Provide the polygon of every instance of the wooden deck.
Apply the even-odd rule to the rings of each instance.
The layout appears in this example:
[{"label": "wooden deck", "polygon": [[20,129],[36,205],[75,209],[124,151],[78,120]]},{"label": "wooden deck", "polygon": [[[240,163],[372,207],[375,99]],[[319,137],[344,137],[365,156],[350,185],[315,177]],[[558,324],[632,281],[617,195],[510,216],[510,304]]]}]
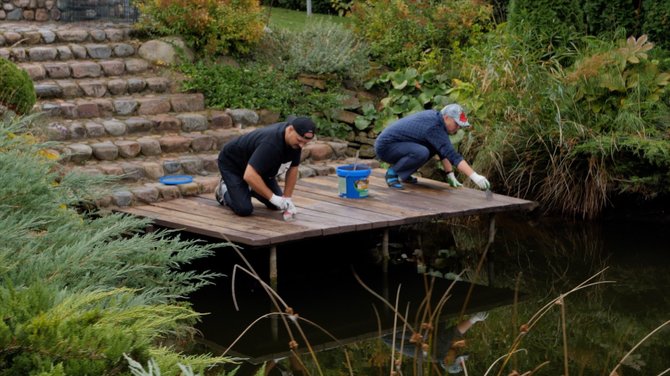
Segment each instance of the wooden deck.
[{"label": "wooden deck", "polygon": [[296,220],[291,222],[283,221],[281,212],[269,210],[254,199],[255,210],[253,216],[240,217],[216,203],[213,193],[138,206],[119,208],[118,211],[153,219],[157,225],[186,231],[253,247],[274,246],[279,244],[302,239],[374,229],[385,229],[434,219],[495,213],[510,211],[529,210],[537,206],[534,202],[496,194],[488,201],[484,192],[462,187],[454,190],[445,183],[421,178],[418,185],[407,184],[405,190],[395,190],[387,187],[384,180],[384,169],[374,169],[370,177],[369,197],[361,199],[339,198],[338,193],[338,177],[334,175],[303,178],[298,181],[294,194],[293,200],[298,209]]}]

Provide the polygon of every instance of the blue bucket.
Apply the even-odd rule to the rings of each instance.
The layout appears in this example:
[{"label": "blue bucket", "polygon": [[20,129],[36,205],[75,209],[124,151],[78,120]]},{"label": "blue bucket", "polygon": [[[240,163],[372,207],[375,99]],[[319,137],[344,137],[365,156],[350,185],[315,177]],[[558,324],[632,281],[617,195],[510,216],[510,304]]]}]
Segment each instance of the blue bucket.
[{"label": "blue bucket", "polygon": [[338,189],[339,197],[342,197],[356,199],[368,197],[368,187],[369,183],[368,178],[371,172],[371,170],[369,166],[361,164],[351,164],[337,167],[338,185]]}]

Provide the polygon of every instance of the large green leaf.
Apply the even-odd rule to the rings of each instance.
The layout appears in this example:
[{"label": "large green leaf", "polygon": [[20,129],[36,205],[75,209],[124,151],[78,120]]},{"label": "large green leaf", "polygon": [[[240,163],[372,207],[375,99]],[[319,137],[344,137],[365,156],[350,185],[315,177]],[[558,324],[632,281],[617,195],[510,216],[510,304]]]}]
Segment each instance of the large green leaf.
[{"label": "large green leaf", "polygon": [[364,130],[366,129],[370,126],[371,122],[371,121],[362,116],[358,116],[355,120],[354,124],[357,129],[360,130]]}]

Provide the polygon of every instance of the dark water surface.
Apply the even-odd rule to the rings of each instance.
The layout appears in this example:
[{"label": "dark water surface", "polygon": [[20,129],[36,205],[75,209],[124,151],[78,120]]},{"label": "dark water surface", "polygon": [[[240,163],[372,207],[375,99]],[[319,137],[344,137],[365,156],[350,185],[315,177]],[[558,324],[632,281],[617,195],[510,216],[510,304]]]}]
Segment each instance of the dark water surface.
[{"label": "dark water surface", "polygon": [[[215,286],[207,287],[190,297],[197,311],[209,313],[198,326],[203,335],[200,341],[207,351],[222,353],[249,327],[253,327],[230,348],[229,354],[250,358],[239,374],[251,374],[264,362],[279,358],[285,374],[350,374],[342,351],[344,343],[349,350],[354,375],[388,374],[389,350],[380,345],[379,332],[392,329],[394,313],[360,283],[355,275],[373,291],[393,304],[398,293],[401,311],[408,307],[411,324],[419,322],[414,316],[426,294],[426,286],[432,279],[416,271],[424,270],[436,275],[454,275],[465,270],[464,278],[478,278],[469,298],[470,284],[464,281],[455,283],[449,278],[435,278],[432,297],[433,305],[449,289],[450,294],[441,315],[448,322],[455,322],[461,312],[489,311],[489,318],[469,334],[469,374],[482,375],[497,358],[509,351],[520,325],[529,320],[541,307],[597,273],[598,284],[567,295],[564,300],[565,320],[561,319],[559,308],[551,308],[531,330],[522,344],[524,354],[508,365],[506,375],[513,369],[528,371],[549,360],[537,374],[553,375],[563,373],[562,322],[566,322],[570,374],[595,375],[608,374],[627,351],[647,334],[670,318],[670,225],[661,222],[613,221],[572,223],[560,220],[531,221],[522,217],[498,217],[495,242],[479,277],[474,272],[488,235],[487,223],[433,223],[418,227],[394,229],[391,233],[391,260],[386,274],[380,259],[381,232],[375,231],[286,244],[278,249],[279,295],[299,316],[321,327],[300,321],[307,339],[317,352],[321,370],[313,364],[307,366],[311,372],[288,371],[291,367],[288,361],[290,336],[278,315],[254,321],[274,311],[271,301],[257,280],[238,270],[233,287],[233,265],[244,265],[242,260],[231,248],[218,250],[217,255],[195,266],[225,273]],[[670,328],[666,327],[647,340],[619,370],[620,374],[659,375],[670,367]],[[268,249],[241,251],[263,279],[268,275]],[[305,339],[291,326],[299,350],[306,350]],[[413,255],[415,249],[421,249],[425,263],[417,263]],[[404,374],[421,374],[407,362]],[[521,304],[514,305],[515,289],[520,293]],[[281,374],[276,366],[270,374]],[[239,309],[235,310],[234,295]]]}]

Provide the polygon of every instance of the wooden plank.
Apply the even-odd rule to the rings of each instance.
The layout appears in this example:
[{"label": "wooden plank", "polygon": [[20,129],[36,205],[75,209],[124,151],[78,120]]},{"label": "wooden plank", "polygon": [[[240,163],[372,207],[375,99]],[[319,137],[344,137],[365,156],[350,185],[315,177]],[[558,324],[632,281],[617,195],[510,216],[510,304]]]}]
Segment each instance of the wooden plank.
[{"label": "wooden plank", "polygon": [[152,219],[155,224],[169,228],[186,230],[186,231],[219,239],[230,240],[228,241],[255,246],[265,246],[270,244],[268,238],[265,236],[254,233],[244,232],[208,223],[192,222],[180,215],[176,217],[174,212],[168,209],[161,208],[151,205],[144,205],[140,207],[126,207],[122,208],[122,212]]},{"label": "wooden plank", "polygon": [[214,220],[223,216],[229,216],[229,220],[225,223],[232,228],[243,231],[256,232],[268,237],[270,244],[276,244],[308,237],[321,236],[323,232],[317,228],[310,228],[302,224],[284,222],[281,218],[281,212],[275,211],[271,211],[263,206],[254,208],[254,215],[247,217],[243,220],[228,209],[220,206],[216,201],[204,199],[197,197],[191,197],[181,200],[173,200],[155,203],[154,205],[179,211],[183,213],[191,213],[195,212],[206,217],[210,220]]},{"label": "wooden plank", "polygon": [[[336,226],[329,225],[322,220],[314,220],[314,217],[323,218],[318,212],[315,213],[304,207],[297,206],[300,214],[295,221],[285,222],[281,217],[282,213],[278,211],[267,209],[264,205],[254,209],[254,215],[247,218],[259,225],[266,226],[271,229],[280,230],[284,233],[298,232],[302,238],[307,237],[323,235],[324,230],[333,230],[335,234],[346,230],[338,231]],[[211,206],[225,210],[234,215],[229,209],[222,208],[215,200],[212,195],[202,195],[191,198],[205,205]],[[345,222],[344,225],[348,225],[351,223]]]},{"label": "wooden plank", "polygon": [[[294,197],[294,202],[298,208],[299,214],[294,222],[289,222],[294,225],[304,225],[314,228],[321,228],[325,235],[354,231],[367,230],[372,228],[371,222],[367,220],[363,220],[351,216],[349,212],[343,212],[347,209],[339,205],[330,205],[330,204],[300,196],[301,197]],[[201,199],[209,200],[210,205],[220,206],[214,200],[213,194],[204,194],[197,196]],[[279,214],[275,212],[269,211],[273,217]]]},{"label": "wooden plank", "polygon": [[[396,198],[390,198],[382,194],[373,193],[369,197],[361,199],[354,199],[340,198],[337,193],[336,190],[329,194],[323,196],[330,200],[334,200],[352,208],[355,208],[372,213],[380,214],[393,217],[395,219],[389,220],[388,226],[394,226],[417,222],[418,220],[429,218],[432,214],[406,206],[402,206],[396,205],[392,200]],[[311,192],[317,190],[321,192],[331,186],[337,187],[335,182],[324,177],[316,177],[302,183],[296,190]],[[397,195],[408,194],[407,192],[397,191]],[[408,200],[409,196],[401,199]]]},{"label": "wooden plank", "polygon": [[[482,214],[514,210],[529,210],[534,208],[538,205],[534,202],[498,194],[492,194],[492,199],[487,201],[485,192],[480,190],[463,187],[459,188],[452,188],[447,183],[426,179],[419,178],[419,184],[405,184],[405,191],[421,193],[421,197],[430,197],[448,201],[445,204],[443,216],[448,217],[455,216],[452,214],[465,215]],[[371,175],[371,183],[377,189],[393,190],[386,185],[384,177],[384,171],[376,169]]]},{"label": "wooden plank", "polygon": [[398,216],[394,216],[369,210],[369,208],[358,208],[348,204],[344,199],[330,197],[330,195],[326,197],[320,193],[315,193],[313,189],[309,189],[302,187],[296,187],[296,197],[303,197],[313,199],[314,203],[313,208],[342,217],[368,224],[373,228],[381,228],[396,225],[400,220]]},{"label": "wooden plank", "polygon": [[158,224],[166,227],[183,229],[196,233],[252,246],[268,246],[308,238],[374,229],[380,229],[421,222],[426,220],[518,210],[527,210],[535,207],[537,203],[503,195],[493,194],[493,200],[487,200],[484,192],[469,188],[452,188],[447,183],[420,178],[418,185],[406,184],[406,190],[390,189],[385,182],[383,169],[373,169],[369,179],[369,197],[361,199],[351,199],[338,197],[338,177],[334,175],[303,178],[298,181],[293,199],[299,211],[295,221],[285,223],[279,211],[269,209],[254,199],[254,215],[247,217],[238,217],[230,209],[219,206],[211,193],[197,196],[154,203],[147,205],[116,209],[122,212],[152,218]]}]

